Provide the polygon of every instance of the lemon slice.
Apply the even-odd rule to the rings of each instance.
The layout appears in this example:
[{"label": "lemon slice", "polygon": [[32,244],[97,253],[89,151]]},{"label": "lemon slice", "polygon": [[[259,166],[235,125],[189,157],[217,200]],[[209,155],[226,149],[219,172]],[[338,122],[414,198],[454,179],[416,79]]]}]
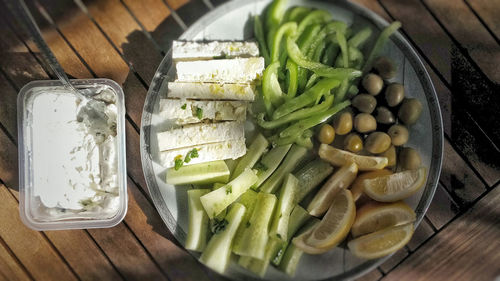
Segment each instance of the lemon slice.
[{"label": "lemon slice", "polygon": [[333,248],[341,242],[347,236],[354,221],[356,212],[355,204],[350,191],[342,188],[335,196],[328,210],[325,215],[317,226],[309,231],[293,239],[293,242],[295,246],[310,254],[317,254],[325,252]]},{"label": "lemon slice", "polygon": [[397,251],[409,242],[413,234],[414,230],[413,223],[390,227],[373,233],[362,236],[348,242],[348,247],[352,254],[360,258],[371,259],[382,257]]},{"label": "lemon slice", "polygon": [[389,160],[385,157],[365,156],[355,154],[344,150],[341,150],[325,144],[322,144],[319,149],[318,154],[323,160],[327,161],[333,165],[338,167],[347,165],[351,162],[355,163],[360,171],[369,171],[382,169],[387,166]]},{"label": "lemon slice", "polygon": [[392,226],[414,222],[416,218],[415,213],[412,208],[402,201],[394,203],[385,203],[371,202],[364,205],[356,211],[356,218],[353,225],[352,224],[351,232],[354,237],[370,233]]},{"label": "lemon slice", "polygon": [[363,188],[362,181],[366,179],[370,179],[375,178],[380,176],[384,176],[392,174],[393,173],[389,170],[385,169],[380,169],[382,170],[377,170],[363,173],[358,175],[354,182],[352,184],[350,189],[354,200],[356,203],[363,193]]},{"label": "lemon slice", "polygon": [[363,189],[364,193],[376,201],[385,202],[395,202],[407,198],[413,194],[423,186],[426,180],[426,169],[423,167],[413,170],[409,170],[397,173],[391,175],[383,176],[371,179],[366,179],[362,181]]}]

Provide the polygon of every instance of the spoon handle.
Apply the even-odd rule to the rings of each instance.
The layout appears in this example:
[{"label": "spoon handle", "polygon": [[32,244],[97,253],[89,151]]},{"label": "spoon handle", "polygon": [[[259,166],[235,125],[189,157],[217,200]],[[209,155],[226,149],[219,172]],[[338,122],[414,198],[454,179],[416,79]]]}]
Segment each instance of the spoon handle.
[{"label": "spoon handle", "polygon": [[67,76],[62,67],[57,60],[55,56],[45,41],[37,24],[23,0],[17,0],[15,1],[6,1],[9,8],[21,21],[21,22],[30,34],[39,49],[50,66],[51,68],[61,81],[64,87],[74,92],[79,96],[82,96],[75,87],[71,83]]}]

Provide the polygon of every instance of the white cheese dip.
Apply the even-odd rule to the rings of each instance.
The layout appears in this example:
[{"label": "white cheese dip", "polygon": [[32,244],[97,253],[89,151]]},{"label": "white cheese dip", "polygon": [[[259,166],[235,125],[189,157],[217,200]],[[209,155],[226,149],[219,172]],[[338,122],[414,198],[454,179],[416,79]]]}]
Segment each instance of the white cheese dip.
[{"label": "white cheese dip", "polygon": [[98,103],[96,108],[99,112],[105,114],[105,118],[99,118],[90,114],[79,114],[78,97],[66,90],[54,90],[42,92],[32,99],[32,122],[31,126],[32,140],[33,181],[34,193],[37,209],[32,215],[38,219],[45,220],[76,218],[102,219],[111,217],[116,214],[119,207],[118,168],[116,130],[117,109],[115,104],[116,96],[114,92],[107,88],[103,88],[90,102],[103,101]]}]

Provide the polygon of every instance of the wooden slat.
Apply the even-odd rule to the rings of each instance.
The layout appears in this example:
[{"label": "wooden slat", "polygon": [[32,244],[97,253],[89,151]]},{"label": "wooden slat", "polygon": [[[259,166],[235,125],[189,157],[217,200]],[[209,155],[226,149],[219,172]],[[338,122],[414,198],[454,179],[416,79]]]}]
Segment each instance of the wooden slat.
[{"label": "wooden slat", "polygon": [[203,0],[190,0],[189,2],[176,9],[176,12],[188,27],[194,23],[198,19],[209,11],[208,7],[201,1]]},{"label": "wooden slat", "polygon": [[[463,0],[423,0],[426,4],[444,26],[460,44],[462,47],[466,48],[471,57],[488,77],[496,83],[500,83],[500,73],[498,70],[498,65],[500,62],[500,48],[494,38],[488,32],[464,2]],[[500,8],[497,7],[497,12],[500,12]]]},{"label": "wooden slat", "polygon": [[427,217],[435,228],[439,230],[446,224],[450,221],[459,213],[459,209],[457,205],[453,202],[441,184],[439,184],[437,188],[432,202],[426,214]]},{"label": "wooden slat", "polygon": [[376,13],[383,18],[389,22],[391,22],[392,21],[390,17],[380,5],[377,1],[371,0],[350,0],[350,1],[361,5],[367,8]]},{"label": "wooden slat", "polygon": [[18,214],[19,210],[15,198],[12,196],[4,185],[0,185],[0,212],[0,236],[26,267],[35,279],[44,280],[77,280],[76,276],[71,271],[65,262],[59,257],[57,253],[47,241],[40,233],[31,230],[23,225]]},{"label": "wooden slat", "polygon": [[4,280],[15,281],[20,280],[18,281],[25,280],[32,280],[32,278],[22,265],[13,254],[4,241],[0,239],[0,275]]},{"label": "wooden slat", "polygon": [[500,188],[497,186],[464,215],[452,222],[437,235],[432,238],[415,254],[406,260],[393,271],[388,274],[383,280],[415,280],[493,280],[500,275],[500,268],[498,264],[500,257],[500,228],[500,215],[498,207],[500,203]]},{"label": "wooden slat", "polygon": [[500,17],[498,17],[498,10],[499,6],[497,2],[490,0],[466,0],[478,15],[495,35],[497,39],[500,38]]},{"label": "wooden slat", "polygon": [[382,276],[381,272],[377,269],[375,269],[355,280],[358,281],[374,281],[379,280]]},{"label": "wooden slat", "polygon": [[[7,120],[9,121],[2,124],[6,129],[11,137],[17,140],[17,112],[16,108],[17,98],[17,91],[12,86],[9,81],[7,81],[5,76],[0,72],[0,87],[1,91],[0,100],[0,104],[5,105],[0,107],[0,120]],[[4,65],[1,62],[0,65]]]}]

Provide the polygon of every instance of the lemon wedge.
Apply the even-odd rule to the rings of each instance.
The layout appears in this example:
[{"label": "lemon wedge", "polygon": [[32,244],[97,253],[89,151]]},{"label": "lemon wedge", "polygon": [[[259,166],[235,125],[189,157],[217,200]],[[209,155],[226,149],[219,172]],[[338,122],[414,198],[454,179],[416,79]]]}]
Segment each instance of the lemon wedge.
[{"label": "lemon wedge", "polygon": [[409,242],[413,234],[414,230],[413,223],[390,227],[373,233],[361,236],[348,242],[348,247],[352,254],[360,258],[371,259],[382,257],[397,251]]},{"label": "lemon wedge", "polygon": [[356,218],[352,226],[351,231],[352,235],[355,237],[374,232],[392,226],[405,224],[415,221],[416,217],[414,210],[404,202],[401,201],[393,203],[381,203],[373,201],[364,205],[356,211]]},{"label": "lemon wedge", "polygon": [[359,155],[343,150],[335,148],[326,144],[321,144],[318,153],[323,160],[327,161],[333,165],[338,167],[347,165],[351,162],[355,163],[360,171],[369,171],[382,169],[387,166],[388,162],[388,158],[384,157],[367,156]]},{"label": "lemon wedge", "polygon": [[366,179],[372,179],[380,176],[384,176],[392,174],[393,173],[389,170],[385,169],[380,169],[382,170],[378,170],[366,172],[359,174],[355,180],[352,184],[350,189],[354,200],[356,203],[361,196],[362,196],[363,192],[363,188],[362,181]]},{"label": "lemon wedge", "polygon": [[374,200],[382,202],[395,202],[407,198],[413,194],[423,186],[426,180],[426,169],[422,167],[417,169],[404,171],[390,175],[377,177],[372,179],[366,179],[362,181],[363,189],[364,193]]},{"label": "lemon wedge", "polygon": [[327,212],[317,226],[292,240],[295,246],[310,254],[318,254],[323,253],[337,246],[348,234],[354,221],[356,214],[355,204],[350,191],[346,189],[341,189],[335,196]]}]

